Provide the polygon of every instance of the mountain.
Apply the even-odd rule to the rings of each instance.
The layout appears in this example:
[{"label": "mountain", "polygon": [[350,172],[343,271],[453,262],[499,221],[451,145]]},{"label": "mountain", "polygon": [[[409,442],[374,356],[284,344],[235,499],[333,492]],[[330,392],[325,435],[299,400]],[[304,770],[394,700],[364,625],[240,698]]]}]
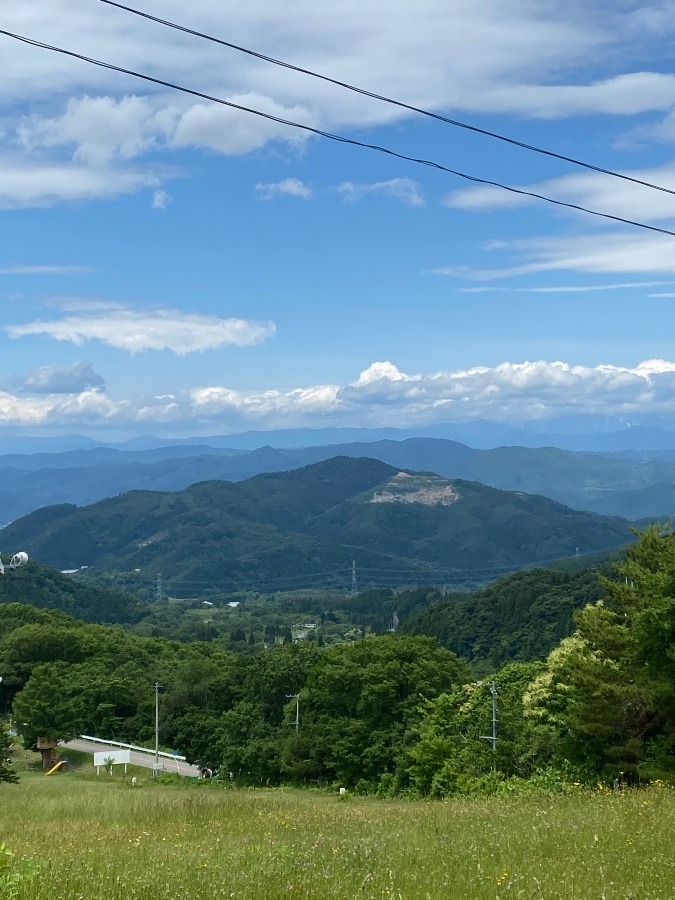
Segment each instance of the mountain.
[{"label": "mountain", "polygon": [[48,452],[71,449],[104,447],[126,451],[142,451],[172,446],[201,445],[216,449],[250,451],[268,445],[281,449],[292,449],[358,442],[370,443],[382,440],[400,441],[420,437],[452,440],[481,449],[492,449],[500,446],[555,447],[561,449],[607,453],[629,450],[645,451],[675,450],[675,414],[641,414],[630,419],[594,414],[564,416],[540,421],[517,420],[502,422],[478,420],[403,428],[330,427],[282,429],[262,431],[253,430],[235,434],[182,437],[139,435],[125,441],[109,442],[79,435],[40,437],[12,435],[5,431],[0,439],[0,454]]},{"label": "mountain", "polygon": [[177,493],[134,491],[81,508],[67,504],[35,511],[2,530],[3,546],[26,550],[34,558],[59,568],[91,567],[93,574],[125,572],[126,583],[146,586],[162,571],[170,591],[199,595],[206,590],[266,590],[286,588],[348,586],[355,560],[360,586],[423,583],[464,584],[490,580],[505,571],[568,556],[597,552],[630,541],[630,528],[625,520],[576,511],[543,497],[497,490],[477,483],[406,471],[373,459],[338,457],[289,472],[265,474],[238,483],[203,481]]},{"label": "mountain", "polygon": [[500,489],[539,494],[573,507],[607,515],[617,515],[633,520],[644,517],[669,518],[674,510],[672,483],[672,451],[651,451],[657,457],[644,459],[644,453],[630,459],[621,454],[574,453],[554,448],[499,447],[491,450],[477,450],[455,441],[435,438],[415,438],[284,449],[264,446],[250,452],[190,444],[135,451],[99,447],[52,454],[0,455],[0,514],[4,522],[12,521],[39,507],[67,502],[83,505],[131,490],[181,490],[198,481],[218,479],[240,481],[264,472],[287,471],[339,455],[376,458],[396,467],[431,471],[447,477],[475,481]]}]

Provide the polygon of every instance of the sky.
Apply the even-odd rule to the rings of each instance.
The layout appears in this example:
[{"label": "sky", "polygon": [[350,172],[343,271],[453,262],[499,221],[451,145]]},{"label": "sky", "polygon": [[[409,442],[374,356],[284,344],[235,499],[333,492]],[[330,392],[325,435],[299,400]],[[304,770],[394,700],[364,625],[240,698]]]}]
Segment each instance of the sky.
[{"label": "sky", "polygon": [[[675,237],[572,211],[374,151],[345,144],[0,36],[0,434],[85,434],[116,439],[141,434],[180,436],[327,425],[412,427],[480,419],[544,422],[563,415],[592,414],[628,421],[675,412]],[[616,0],[350,0],[254,0],[234,5],[205,0],[128,0],[138,9],[288,62],[463,122],[675,190],[675,2]],[[146,20],[96,0],[24,0],[3,5],[0,28],[289,120],[497,182],[664,229],[675,230],[675,195],[563,162],[366,97]]]}]

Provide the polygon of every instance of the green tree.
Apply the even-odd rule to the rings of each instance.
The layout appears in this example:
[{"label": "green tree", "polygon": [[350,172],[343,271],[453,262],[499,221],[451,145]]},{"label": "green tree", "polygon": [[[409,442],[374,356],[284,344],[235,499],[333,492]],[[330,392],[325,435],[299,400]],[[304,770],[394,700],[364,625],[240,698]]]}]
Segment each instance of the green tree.
[{"label": "green tree", "polygon": [[418,720],[420,703],[468,680],[469,672],[465,664],[428,638],[387,635],[370,637],[352,644],[321,651],[300,695],[302,734],[289,733],[284,751],[284,769],[290,774],[301,772],[307,777],[337,780],[349,787],[363,780],[375,786],[383,775],[394,777],[408,731]]},{"label": "green tree", "polygon": [[27,684],[14,700],[13,713],[26,746],[35,746],[38,737],[42,736],[50,739],[67,740],[80,733],[82,725],[82,709],[78,697],[74,695],[72,684],[68,681],[69,667],[66,663],[56,662],[37,666],[34,670]]},{"label": "green tree", "polygon": [[11,738],[0,723],[0,783],[18,783],[18,778],[11,762],[10,753],[12,745]]},{"label": "green tree", "polygon": [[605,583],[607,598],[583,609],[576,617],[576,632],[550,654],[545,671],[534,681],[526,699],[532,716],[557,726],[569,756],[610,778],[621,772],[634,776],[675,775],[675,536],[653,527],[643,533],[618,567],[619,578]]},{"label": "green tree", "polygon": [[[407,753],[409,774],[413,785],[424,795],[443,796],[469,789],[472,783],[486,775],[494,768],[500,777],[529,777],[538,767],[545,766],[550,758],[549,733],[524,716],[523,696],[529,684],[542,668],[540,663],[511,663],[489,679],[460,686],[454,691],[429,700],[424,708],[424,717],[416,729]],[[495,749],[487,738],[492,735],[492,703],[491,684],[495,685],[497,708],[497,738]]]}]

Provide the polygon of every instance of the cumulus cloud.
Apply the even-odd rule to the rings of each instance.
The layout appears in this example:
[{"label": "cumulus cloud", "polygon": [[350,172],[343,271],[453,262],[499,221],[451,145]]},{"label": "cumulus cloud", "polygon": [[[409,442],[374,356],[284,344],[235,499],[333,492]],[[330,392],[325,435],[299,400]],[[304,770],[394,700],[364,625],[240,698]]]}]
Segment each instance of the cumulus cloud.
[{"label": "cumulus cloud", "polygon": [[34,369],[21,378],[14,381],[15,387],[25,392],[35,394],[78,394],[92,388],[104,389],[105,385],[104,379],[94,371],[93,364],[88,361],[80,361],[69,367],[45,366]]},{"label": "cumulus cloud", "polygon": [[72,98],[67,101],[65,113],[55,117],[45,117],[34,114],[24,118],[17,127],[17,136],[21,145],[29,152],[55,147],[68,146],[73,147],[73,160],[99,168],[107,165],[115,158],[126,160],[132,159],[155,144],[158,135],[164,131],[161,113],[156,112],[148,99],[132,95],[117,100],[111,96]]},{"label": "cumulus cloud", "polygon": [[[196,103],[179,116],[169,141],[173,147],[189,146],[206,148],[228,155],[244,154],[261,147],[270,140],[280,139],[292,144],[303,143],[307,134],[287,125],[237,109],[233,109],[212,103],[208,104]],[[275,117],[312,126],[314,119],[312,113],[305,107],[300,105],[284,106],[267,96],[252,92],[247,94],[231,96],[224,98],[239,106],[247,107]]]},{"label": "cumulus cloud", "polygon": [[134,421],[135,417],[132,405],[129,401],[114,401],[97,389],[93,388],[77,394],[71,395],[18,396],[6,391],[0,391],[0,423],[5,424],[34,426],[39,425],[100,425],[118,421]]},{"label": "cumulus cloud", "polygon": [[276,326],[272,323],[234,318],[222,319],[217,317],[166,309],[140,310],[114,307],[85,315],[70,316],[50,321],[39,320],[21,325],[9,325],[4,328],[11,338],[19,338],[31,335],[47,335],[57,340],[70,342],[78,346],[88,341],[97,340],[131,353],[146,350],[169,350],[179,355],[231,345],[244,346],[260,343],[273,334]]},{"label": "cumulus cloud", "polygon": [[[15,131],[16,143],[25,151],[20,160],[7,160],[5,177],[0,176],[0,205],[11,206],[48,206],[60,200],[93,199],[154,188],[152,208],[164,209],[171,198],[161,186],[163,180],[176,174],[175,170],[134,161],[152,151],[163,152],[184,147],[201,148],[228,155],[244,154],[257,149],[272,140],[281,140],[293,146],[306,141],[307,134],[276,121],[212,103],[196,103],[180,106],[163,98],[127,95],[119,99],[111,96],[69,98],[64,111],[54,116],[31,114],[20,119]],[[252,108],[277,118],[312,124],[314,115],[305,107],[299,105],[285,106],[262,94],[252,92],[225,98],[236,105]]]},{"label": "cumulus cloud", "polygon": [[255,422],[276,426],[283,424],[309,424],[320,421],[377,425],[417,424],[478,419],[507,420],[514,419],[545,419],[572,413],[624,414],[675,411],[675,363],[661,360],[648,360],[633,368],[608,365],[590,367],[543,361],[516,363],[506,362],[494,367],[479,366],[466,370],[411,375],[401,371],[390,362],[376,362],[363,371],[355,381],[346,385],[321,385],[284,391],[274,390],[247,392],[216,386],[195,389],[189,394],[193,407],[200,417],[238,423]]},{"label": "cumulus cloud", "polygon": [[[387,361],[373,363],[350,384],[319,384],[286,389],[244,390],[216,384],[139,399],[113,399],[94,386],[72,394],[0,391],[0,423],[20,425],[43,424],[63,427],[74,424],[127,426],[161,424],[193,434],[204,426],[234,429],[253,425],[266,428],[331,424],[392,425],[416,425],[480,419],[500,420],[543,420],[572,413],[632,416],[648,413],[675,413],[675,362],[652,359],[633,367],[612,365],[580,366],[560,361],[505,362],[496,366],[410,375]],[[45,387],[51,379],[43,377]],[[52,385],[59,384],[54,375]]]},{"label": "cumulus cloud", "polygon": [[395,178],[390,180],[368,184],[358,184],[348,181],[341,183],[337,189],[344,199],[354,201],[371,194],[378,194],[392,197],[412,206],[420,206],[425,204],[419,185],[413,180],[409,178]]},{"label": "cumulus cloud", "polygon": [[307,200],[312,198],[313,193],[311,188],[302,181],[296,178],[288,178],[276,183],[260,183],[256,184],[255,189],[256,197],[261,200],[271,200],[281,196],[289,196]]}]

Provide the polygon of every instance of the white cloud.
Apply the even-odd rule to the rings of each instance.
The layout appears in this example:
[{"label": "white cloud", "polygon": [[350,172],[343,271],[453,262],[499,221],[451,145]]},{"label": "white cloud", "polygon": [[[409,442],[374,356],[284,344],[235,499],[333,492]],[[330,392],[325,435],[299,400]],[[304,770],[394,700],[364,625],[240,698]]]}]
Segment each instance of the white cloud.
[{"label": "white cloud", "polygon": [[[673,74],[643,70],[645,58],[659,57],[666,29],[654,31],[658,3],[651,6],[654,16],[639,15],[632,2],[556,0],[540,5],[527,0],[423,0],[389,5],[385,16],[378,0],[347,0],[335,8],[307,0],[295,0],[292,16],[284,4],[252,2],[235,9],[204,0],[196,0],[187,8],[177,0],[149,0],[146,9],[210,33],[235,38],[241,43],[380,93],[434,109],[515,112],[547,117],[596,112],[630,115],[647,110],[669,110],[673,104]],[[252,106],[255,99],[284,117],[295,111],[330,128],[377,125],[407,116],[404,111],[194,39],[87,0],[44,0],[39,4],[15,4],[2,19],[5,27],[162,78],[170,67],[171,80]],[[18,102],[24,98],[78,97],[84,90],[103,105],[128,82],[115,73],[91,67],[3,38],[3,73],[0,95]],[[198,104],[188,110],[179,130],[180,144],[208,146],[227,153],[245,152],[269,138],[265,123],[241,125],[236,113]],[[83,153],[105,158],[113,138],[119,153],[134,152],[154,139],[146,130],[142,98],[102,120],[100,134],[84,125],[93,125],[95,109],[90,109],[85,123],[74,110],[68,127],[81,143]],[[622,73],[599,81],[590,64],[622,59]],[[144,85],[148,97],[160,97],[165,88]]]},{"label": "white cloud", "polygon": [[[243,44],[412,104],[441,111],[509,112],[547,118],[599,113],[628,116],[655,110],[669,115],[652,137],[671,141],[674,135],[675,74],[659,71],[664,39],[671,13],[663,2],[636,8],[634,2],[556,0],[540,5],[528,0],[425,0],[390,5],[384,17],[379,0],[347,0],[337,8],[296,0],[291,17],[285,5],[251,2],[235,10],[207,0],[195,0],[189,6],[189,24],[215,35],[234,36]],[[63,201],[107,198],[151,188],[161,197],[162,182],[169,174],[139,162],[160,153],[169,160],[174,149],[199,148],[227,155],[250,153],[273,141],[302,146],[308,135],[282,124],[204,101],[194,102],[181,95],[0,37],[4,62],[0,93],[7,111],[0,129],[0,207],[46,206]],[[387,124],[412,115],[408,112],[183,35],[89,0],[44,0],[10,5],[2,21],[5,27],[161,78],[170,74],[171,80],[271,115],[338,132]],[[406,178],[368,185],[345,183],[343,193],[355,197],[374,191],[387,192],[414,206],[423,202],[418,188]],[[147,10],[184,22],[187,8],[177,0],[148,0]],[[610,78],[598,79],[598,71],[620,59],[624,70]],[[22,117],[16,112],[27,99],[37,111]],[[654,71],[642,71],[648,59],[654,59]],[[16,159],[16,143],[27,156]]]},{"label": "white cloud", "polygon": [[[622,290],[640,289],[662,285],[671,284],[667,281],[641,281],[637,282],[613,283],[589,285],[570,285],[530,287],[514,286],[483,286],[459,288],[457,292],[473,294],[494,292],[559,294],[568,293],[589,293]],[[671,296],[667,294],[649,294],[649,296]]]},{"label": "white cloud", "polygon": [[91,271],[89,267],[77,265],[62,265],[40,264],[32,265],[18,265],[8,266],[0,268],[0,275],[10,275],[73,274],[85,273]]},{"label": "white cloud", "polygon": [[5,331],[13,338],[35,335],[47,335],[59,341],[67,341],[79,346],[88,341],[98,340],[120,349],[133,353],[144,350],[169,350],[180,355],[196,351],[208,350],[230,345],[245,346],[258,343],[273,335],[275,324],[235,318],[223,319],[217,317],[166,309],[138,310],[113,308],[88,315],[72,316],[50,321],[36,321],[21,325],[6,326]]},{"label": "white cloud", "polygon": [[485,111],[518,113],[546,119],[555,119],[573,115],[605,114],[630,116],[649,111],[667,110],[672,107],[675,93],[675,75],[668,73],[638,71],[587,84],[514,84],[501,87],[495,86],[484,93],[480,93],[466,104],[475,109],[481,109]]},{"label": "white cloud", "polygon": [[650,413],[675,413],[675,361],[647,360],[634,367],[603,364],[592,367],[540,360],[426,374],[407,374],[388,361],[372,363],[351,385],[323,384],[292,388],[248,391],[216,384],[137,399],[115,399],[92,387],[73,394],[39,393],[30,394],[0,391],[0,423],[18,425],[40,424],[63,427],[83,423],[93,426],[127,427],[168,424],[175,430],[195,434],[203,426],[231,429],[250,426],[265,428],[339,424],[407,426],[480,419],[509,420],[542,420],[569,414],[592,414],[632,416]]},{"label": "white cloud", "polygon": [[[524,185],[523,189],[612,215],[648,222],[658,222],[664,220],[675,220],[675,198],[673,194],[657,190],[599,173],[588,172],[549,180],[539,183]],[[508,209],[536,204],[543,205],[541,201],[488,186],[453,191],[445,199],[444,204],[450,207],[477,211]],[[623,172],[627,175],[675,191],[675,162],[654,168]]]},{"label": "white cloud", "polygon": [[29,152],[55,147],[72,146],[74,161],[99,168],[108,165],[115,158],[126,160],[136,157],[153,146],[162,130],[161,122],[148,99],[132,95],[124,97],[118,101],[111,96],[72,98],[67,101],[66,110],[62,115],[50,118],[33,114],[24,118],[18,125],[17,134],[20,144]]},{"label": "white cloud", "polygon": [[419,185],[413,180],[409,178],[395,178],[390,180],[368,184],[357,184],[347,181],[340,184],[337,189],[342,195],[345,200],[357,200],[368,194],[381,194],[392,197],[412,206],[424,206],[424,200]]},{"label": "white cloud", "polygon": [[97,199],[107,199],[123,194],[132,194],[144,188],[159,186],[159,175],[151,171],[128,167],[124,169],[114,168],[94,169],[87,166],[68,162],[48,162],[5,156],[0,152],[0,209],[7,209],[31,207],[48,207],[64,201],[79,201]]},{"label": "white cloud", "polygon": [[51,424],[58,425],[99,425],[117,421],[133,421],[134,415],[130,401],[114,401],[97,389],[90,389],[74,395],[17,396],[0,390],[0,423],[5,424],[34,426]]},{"label": "white cloud", "polygon": [[[305,132],[277,122],[239,110],[212,103],[206,104],[197,103],[185,110],[178,118],[170,140],[172,147],[202,147],[228,155],[244,154],[261,147],[271,140],[283,140],[290,144],[298,144],[304,142],[307,136]],[[258,110],[268,115],[312,126],[313,117],[310,111],[302,106],[283,106],[267,96],[253,92],[243,95],[230,96],[225,99],[240,106]]]},{"label": "white cloud", "polygon": [[494,367],[476,367],[467,370],[420,375],[408,375],[389,362],[376,362],[363,371],[355,382],[347,385],[321,385],[302,389],[244,392],[217,386],[195,389],[189,394],[198,416],[236,424],[256,422],[272,427],[284,424],[308,424],[324,421],[377,425],[418,424],[486,418],[494,420],[525,419],[545,419],[574,412],[616,414],[675,411],[675,363],[650,359],[633,368],[604,365],[593,367],[575,366],[562,362],[503,363]]},{"label": "white cloud", "polygon": [[513,241],[494,242],[487,248],[503,251],[510,251],[523,260],[522,263],[500,268],[473,270],[463,267],[443,267],[432,270],[433,274],[448,275],[476,280],[488,280],[555,271],[568,271],[598,274],[674,274],[675,270],[674,238],[662,234],[597,233],[593,234],[565,237],[544,237]]},{"label": "white cloud", "polygon": [[261,200],[271,200],[280,196],[289,196],[307,200],[312,198],[313,193],[311,188],[299,179],[295,178],[288,178],[276,183],[258,183],[255,187],[256,197]]},{"label": "white cloud", "polygon": [[165,190],[158,190],[153,193],[151,205],[153,209],[164,210],[170,203],[172,198]]},{"label": "white cloud", "polygon": [[31,370],[25,376],[11,380],[13,387],[20,390],[24,393],[37,394],[79,394],[91,388],[104,389],[105,383],[102,377],[95,372],[92,363],[88,361],[81,361],[69,367],[45,366]]}]

